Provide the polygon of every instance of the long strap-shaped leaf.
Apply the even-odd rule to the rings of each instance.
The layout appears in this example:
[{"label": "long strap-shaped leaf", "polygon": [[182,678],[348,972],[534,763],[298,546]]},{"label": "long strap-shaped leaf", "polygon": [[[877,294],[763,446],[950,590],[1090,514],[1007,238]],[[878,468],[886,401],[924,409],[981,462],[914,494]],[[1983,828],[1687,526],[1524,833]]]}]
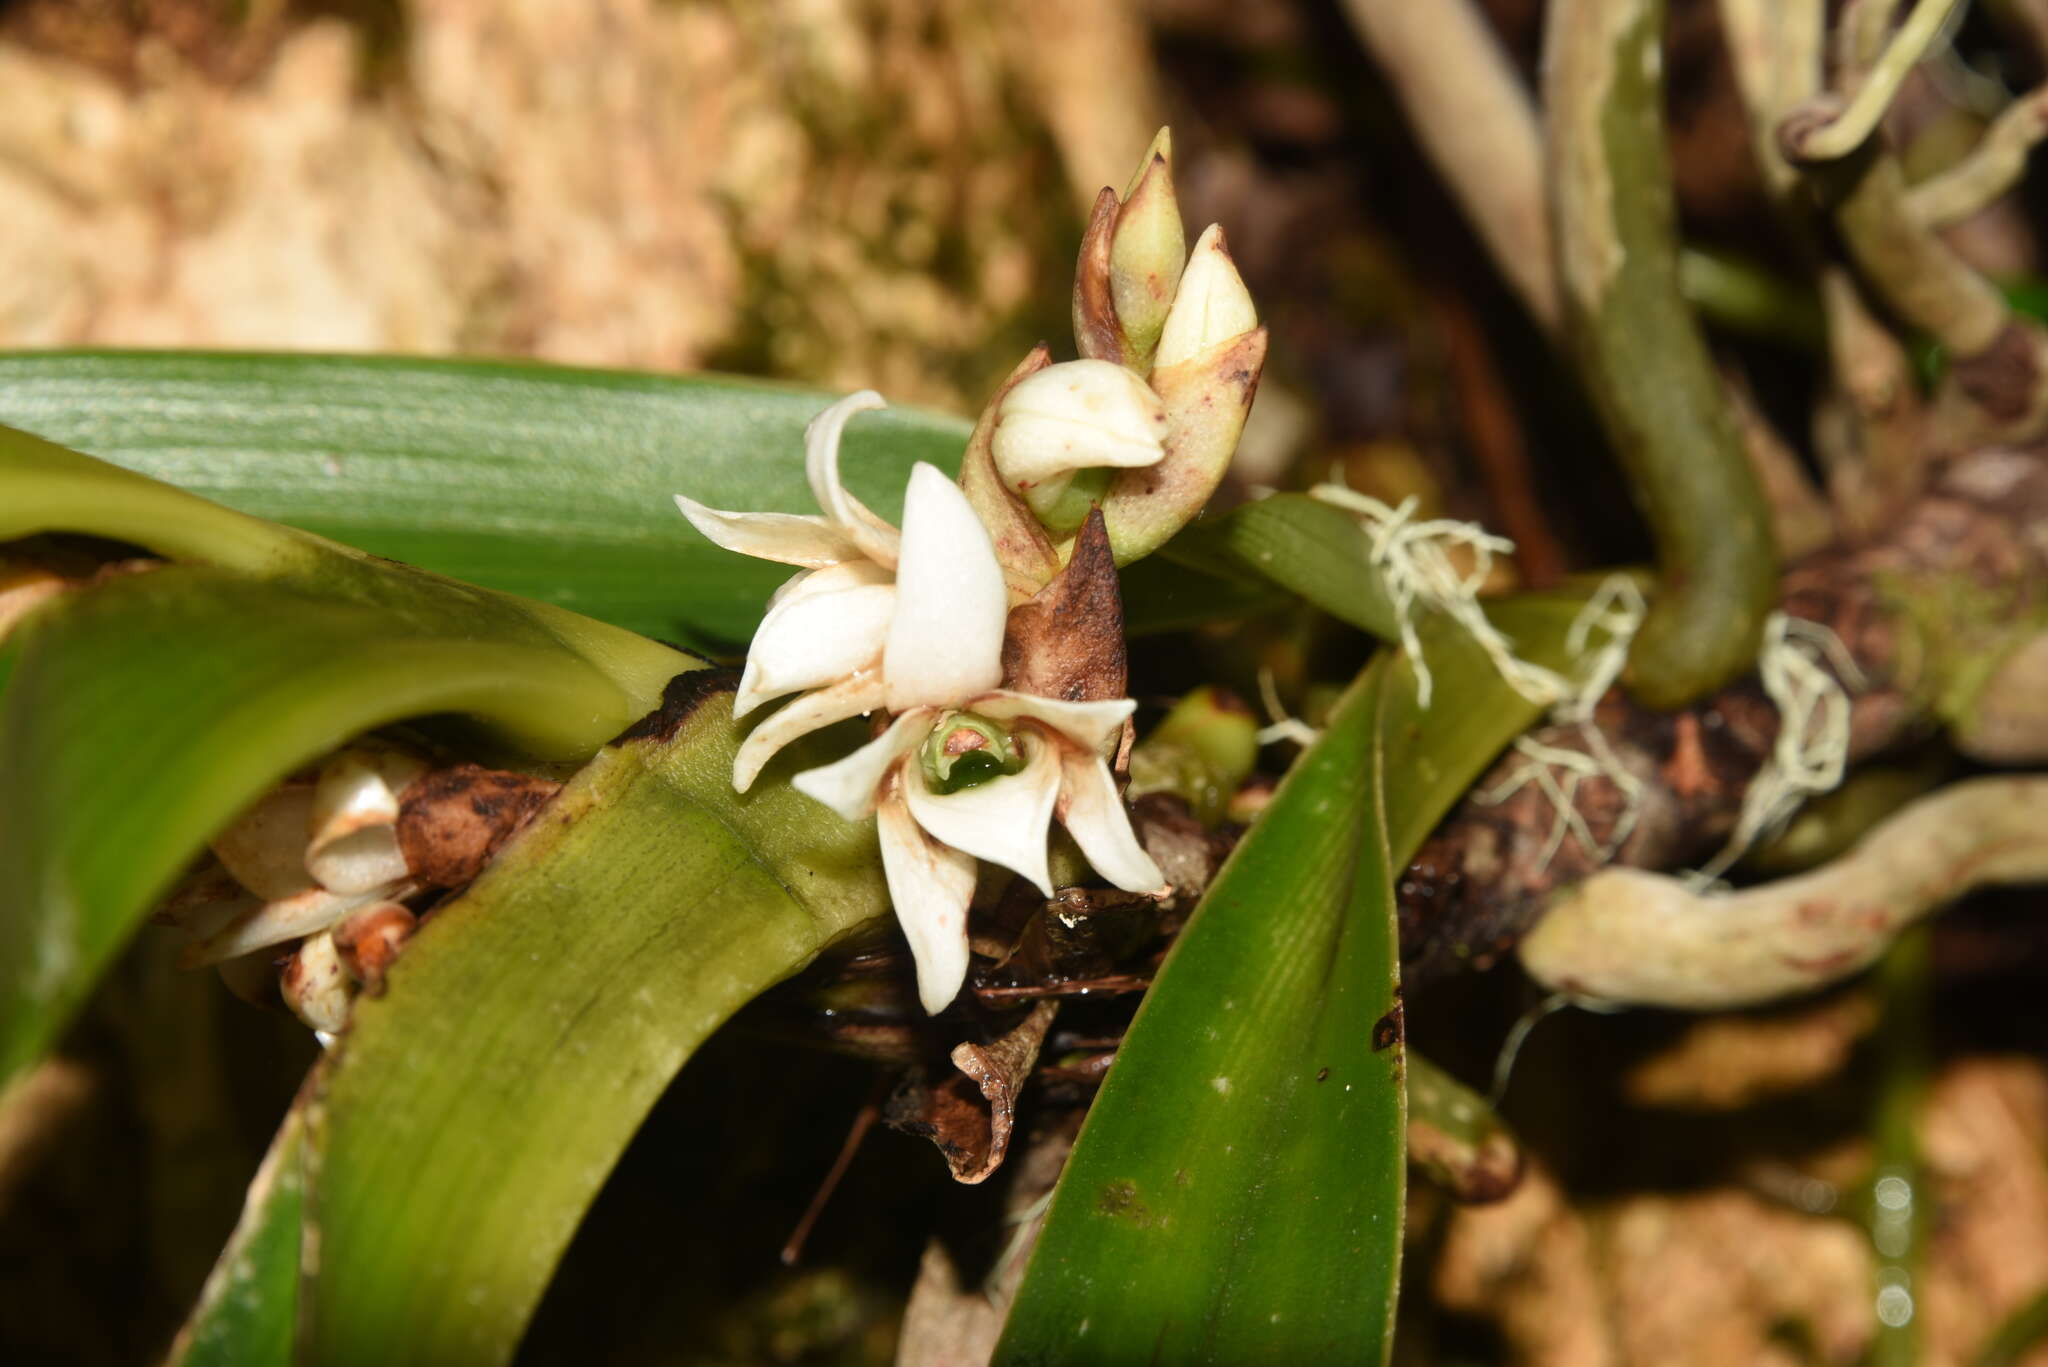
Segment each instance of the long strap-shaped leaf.
[{"label": "long strap-shaped leaf", "polygon": [[[675,513],[675,492],[721,508],[816,512],[802,466],[802,428],[830,396],[731,376],[668,377],[518,363],[329,356],[87,352],[0,354],[0,420],[255,513],[463,580],[558,605],[662,639],[745,640],[785,569],[717,551]],[[916,409],[894,408],[856,420],[846,434],[845,472],[870,505],[893,517],[910,466],[921,459],[955,471],[969,430],[964,421]]]},{"label": "long strap-shaped leaf", "polygon": [[1103,1363],[1382,1362],[1386,1353],[1400,1249],[1405,1168],[1395,940],[1385,817],[1380,806],[1380,715],[1391,657],[1384,657],[1346,693],[1321,740],[1302,758],[1210,888],[1141,1007],[1070,1159],[996,1358],[1000,1364]]},{"label": "long strap-shaped leaf", "polygon": [[220,551],[217,564],[171,564],[77,591],[34,615],[9,637],[0,707],[0,1078],[2,1082],[44,1049],[119,948],[204,842],[282,775],[364,730],[405,718],[444,712],[470,713],[537,759],[580,759],[655,705],[665,682],[695,662],[628,632],[381,561],[235,513],[129,472],[0,428],[0,538],[53,529],[111,535],[184,556]]},{"label": "long strap-shaped leaf", "polygon": [[169,1367],[288,1367],[293,1353],[304,1228],[304,1117],[301,1105],[293,1105],[248,1191],[244,1212],[201,1293],[200,1300],[169,1354]]},{"label": "long strap-shaped leaf", "polygon": [[[1212,888],[1147,997],[1080,1137],[1010,1320],[1000,1362],[1381,1362],[1390,1341],[1402,1200],[1398,1043],[1375,1055],[1366,1050],[1392,1033],[1393,938],[1387,869],[1401,867],[1476,776],[1542,710],[1510,689],[1481,649],[1453,623],[1431,618],[1419,630],[1437,680],[1433,706],[1421,709],[1406,664],[1385,653],[1341,704],[1321,742],[1301,760]],[[1566,640],[1585,596],[1564,592],[1501,603],[1491,614],[1526,659],[1568,671]],[[1331,1082],[1354,1088],[1332,1105]]]},{"label": "long strap-shaped leaf", "polygon": [[1399,624],[1380,569],[1371,562],[1372,542],[1353,513],[1299,494],[1277,494],[1236,509],[1211,523],[1197,525],[1161,550],[1164,557],[1212,577],[1228,580],[1250,571],[1295,594],[1341,620],[1390,642],[1399,639]]},{"label": "long strap-shaped leaf", "polygon": [[742,799],[730,792],[731,706],[715,675],[681,681],[657,725],[599,756],[466,895],[437,912],[394,970],[387,996],[358,1003],[356,1021],[283,1122],[239,1225],[170,1359],[175,1367],[265,1367],[359,1361],[476,1367],[509,1359],[569,1237],[648,1109],[694,1050],[739,1005],[809,962],[825,945],[887,911],[871,829],[824,816],[781,784]]},{"label": "long strap-shaped leaf", "polygon": [[480,1367],[507,1361],[578,1221],[649,1108],[699,1043],[745,1001],[807,963],[828,943],[888,910],[871,825],[845,823],[779,782],[743,798],[732,793],[730,694],[680,689],[663,721],[674,733],[630,742],[595,758],[463,898],[433,916],[393,971],[387,996],[362,1003],[313,1111],[309,1245],[319,1250],[304,1296],[303,1361]]}]

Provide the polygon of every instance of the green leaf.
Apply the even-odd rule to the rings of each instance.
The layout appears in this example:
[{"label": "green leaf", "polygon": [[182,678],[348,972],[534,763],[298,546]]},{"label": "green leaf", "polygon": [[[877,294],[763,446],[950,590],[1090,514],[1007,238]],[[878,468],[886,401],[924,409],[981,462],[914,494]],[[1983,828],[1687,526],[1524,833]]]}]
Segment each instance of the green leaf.
[{"label": "green leaf", "polygon": [[[1405,867],[1427,836],[1490,763],[1512,740],[1538,721],[1545,709],[1509,687],[1485,653],[1460,626],[1437,615],[1418,624],[1418,637],[1434,678],[1432,705],[1420,708],[1411,681],[1390,690],[1383,723],[1389,841],[1396,867]],[[1487,603],[1488,618],[1509,638],[1517,657],[1572,677],[1576,666],[1565,646],[1571,627],[1585,606],[1591,589],[1573,587]]]},{"label": "green leaf", "polygon": [[1126,635],[1134,638],[1184,630],[1215,622],[1249,617],[1293,607],[1293,599],[1269,581],[1230,563],[1201,558],[1199,553],[1189,552],[1184,559],[1180,542],[1170,542],[1158,552],[1120,568],[1119,574]]},{"label": "green leaf", "polygon": [[[324,356],[91,352],[0,354],[0,420],[251,512],[443,574],[560,606],[664,640],[742,642],[787,568],[718,551],[682,520],[671,499],[678,492],[723,509],[816,512],[803,472],[802,428],[831,396],[727,376],[677,378],[519,363]],[[885,516],[895,516],[910,466],[920,459],[956,471],[970,425],[954,418],[906,407],[858,417],[846,432],[844,470],[853,487]]]},{"label": "green leaf", "polygon": [[[1340,703],[1321,741],[1301,758],[1205,897],[1143,1003],[1071,1157],[997,1357],[1007,1367],[1060,1360],[1382,1362],[1390,1342],[1404,1187],[1399,1046],[1370,1051],[1396,1001],[1391,871],[1400,868],[1497,753],[1542,712],[1507,686],[1485,654],[1457,624],[1431,616],[1418,629],[1436,681],[1432,707],[1420,708],[1407,662],[1385,651]],[[1566,637],[1587,596],[1579,589],[1493,604],[1489,613],[1527,660],[1569,671]]]},{"label": "green leaf", "polygon": [[108,534],[122,526],[167,548],[201,552],[218,543],[232,567],[173,563],[78,590],[35,613],[9,637],[0,711],[0,1015],[0,1082],[40,1054],[147,912],[209,838],[283,775],[361,732],[399,720],[441,713],[467,714],[493,728],[504,742],[540,760],[579,760],[657,704],[667,680],[696,662],[621,630],[381,561],[209,506],[204,500],[0,428],[0,538],[51,528]]},{"label": "green leaf", "polygon": [[310,1209],[321,1261],[306,1293],[305,1354],[308,1362],[475,1367],[507,1361],[576,1224],[645,1114],[695,1047],[740,1005],[888,907],[871,823],[846,824],[776,780],[741,798],[729,786],[734,738],[728,692],[680,686],[663,718],[675,733],[603,750],[459,900],[437,911],[394,968],[385,997],[359,1001],[354,1021],[317,1088]]},{"label": "green leaf", "polygon": [[1303,756],[1209,889],[1140,1008],[1065,1170],[995,1360],[1008,1367],[1079,1360],[1116,1363],[1381,1362],[1388,1351],[1400,1251],[1405,1165],[1391,868],[1380,796],[1380,729],[1393,671],[1384,654],[1341,700],[1322,739]]},{"label": "green leaf", "polygon": [[1355,515],[1302,494],[1278,494],[1243,506],[1210,523],[1198,524],[1162,549],[1161,555],[1183,566],[1222,579],[1241,579],[1248,572],[1265,578],[1339,619],[1386,641],[1398,641],[1399,623],[1383,580],[1371,557],[1371,541]]},{"label": "green leaf", "polygon": [[167,1367],[288,1367],[292,1360],[301,1264],[304,1194],[304,1131],[301,1107],[295,1105],[288,1113],[251,1185],[241,1218],[168,1357]]}]

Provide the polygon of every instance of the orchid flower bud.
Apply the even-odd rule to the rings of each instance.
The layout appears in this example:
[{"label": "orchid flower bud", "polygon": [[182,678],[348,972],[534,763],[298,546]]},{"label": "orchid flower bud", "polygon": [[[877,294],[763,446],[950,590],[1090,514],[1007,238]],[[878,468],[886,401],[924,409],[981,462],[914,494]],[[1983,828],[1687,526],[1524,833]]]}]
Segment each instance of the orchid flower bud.
[{"label": "orchid flower bud", "polygon": [[1198,515],[1221,481],[1237,447],[1262,372],[1267,340],[1248,292],[1230,256],[1220,228],[1212,225],[1199,239],[1180,278],[1173,305],[1163,327],[1148,382],[1169,416],[1165,458],[1152,465],[1124,472],[1114,480],[1101,505],[1117,562],[1124,565],[1154,550]]},{"label": "orchid flower bud", "polygon": [[346,1028],[357,986],[346,970],[330,932],[324,931],[307,938],[282,970],[279,990],[287,1006],[308,1026],[325,1036],[337,1035]]},{"label": "orchid flower bud", "polygon": [[314,786],[304,861],[307,872],[327,891],[344,895],[370,891],[406,878],[410,871],[395,830],[400,812],[400,794],[427,769],[424,760],[395,746],[360,743],[343,749],[326,761]]},{"label": "orchid flower bud", "polygon": [[1200,237],[1180,279],[1179,287],[1164,323],[1154,361],[1155,370],[1167,369],[1187,362],[1254,329],[1258,322],[1252,298],[1235,266],[1219,225],[1211,225]]},{"label": "orchid flower bud", "polygon": [[[1047,530],[1062,535],[1077,529],[1091,505],[1107,488],[1109,470],[1147,466],[1162,459],[1168,418],[1159,398],[1131,371],[1102,360],[1081,360],[1047,367],[1016,384],[1002,399],[992,436],[993,460],[1006,486],[1024,500]],[[1095,479],[1075,478],[1080,472],[1102,471]]]},{"label": "orchid flower bud", "polygon": [[1110,187],[1104,187],[1093,206],[1077,262],[1073,304],[1075,339],[1083,357],[1117,363],[1142,376],[1148,371],[1185,260],[1185,240],[1172,181],[1170,129],[1160,129],[1121,201]]},{"label": "orchid flower bud", "polygon": [[1148,151],[1118,210],[1110,247],[1110,294],[1123,337],[1124,364],[1140,375],[1148,372],[1171,306],[1186,257],[1186,242],[1172,177],[1170,129],[1162,128]]}]

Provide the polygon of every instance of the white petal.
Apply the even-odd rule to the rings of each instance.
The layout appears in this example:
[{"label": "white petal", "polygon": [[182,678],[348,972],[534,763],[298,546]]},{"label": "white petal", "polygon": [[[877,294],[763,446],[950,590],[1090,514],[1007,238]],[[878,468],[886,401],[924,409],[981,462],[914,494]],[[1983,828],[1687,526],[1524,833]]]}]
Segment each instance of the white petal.
[{"label": "white petal", "polygon": [[181,954],[180,966],[188,968],[215,962],[328,929],[353,911],[389,896],[402,896],[409,890],[403,885],[386,887],[341,896],[318,888],[256,906],[206,938],[189,944]]},{"label": "white petal", "polygon": [[791,780],[795,789],[832,808],[848,821],[859,821],[875,810],[876,793],[892,764],[915,749],[928,737],[936,714],[930,709],[914,709],[897,717],[883,734],[837,762],[799,773]]},{"label": "white petal", "polygon": [[1008,591],[988,533],[963,493],[934,467],[921,462],[914,467],[906,493],[902,548],[897,570],[897,606],[883,659],[889,706],[894,711],[917,705],[955,706],[1001,682],[1001,651],[1008,609]]},{"label": "white petal", "polygon": [[975,885],[976,865],[971,857],[931,841],[923,834],[899,797],[893,795],[877,808],[877,822],[885,874],[898,921],[909,943],[916,966],[920,1000],[929,1014],[938,1014],[957,995],[968,968],[967,913]]},{"label": "white petal", "polygon": [[923,829],[943,844],[1010,869],[1034,883],[1045,896],[1052,896],[1047,850],[1049,825],[1060,786],[1059,747],[1049,741],[1020,737],[1030,755],[1026,768],[1017,774],[995,778],[951,794],[933,794],[925,785],[921,768],[909,766],[903,778],[905,797],[911,813]]},{"label": "white petal", "polygon": [[410,870],[399,843],[395,827],[387,825],[364,828],[323,845],[316,854],[308,852],[307,867],[321,886],[332,892],[344,894],[371,890],[406,877]]},{"label": "white petal", "polygon": [[764,612],[770,612],[795,595],[836,590],[870,584],[893,584],[893,572],[864,558],[855,558],[840,564],[812,570],[802,570],[779,585],[766,604]]},{"label": "white petal", "polygon": [[1211,225],[1201,236],[1191,252],[1161,334],[1154,360],[1155,371],[1186,361],[1257,326],[1256,309],[1230,255],[1219,226]]},{"label": "white petal", "polygon": [[808,567],[822,567],[861,558],[861,549],[823,516],[763,512],[751,513],[718,511],[681,495],[673,496],[677,506],[699,532],[722,548],[757,558]]},{"label": "white petal", "polygon": [[892,584],[870,584],[834,591],[812,592],[808,585],[785,597],[763,620],[754,637],[733,706],[735,717],[744,716],[766,701],[793,691],[822,686],[879,664],[896,598]]},{"label": "white petal", "polygon": [[832,686],[799,696],[756,726],[739,748],[734,760],[733,785],[738,792],[746,792],[770,759],[780,750],[803,735],[845,719],[870,712],[883,704],[885,692],[880,675],[865,671]]},{"label": "white petal", "polygon": [[306,940],[280,978],[280,993],[287,1006],[305,1023],[319,1033],[338,1034],[346,1027],[356,986],[347,973],[330,933],[322,933]]},{"label": "white petal", "polygon": [[886,407],[885,401],[874,391],[862,390],[841,400],[814,417],[806,429],[806,471],[814,496],[830,522],[868,558],[893,569],[897,559],[898,534],[895,528],[868,509],[844,487],[839,474],[839,448],[844,427],[854,414]]},{"label": "white petal", "polygon": [[1102,750],[1136,707],[1133,699],[1070,701],[1004,690],[995,690],[974,699],[971,706],[975,713],[997,720],[1034,719],[1070,738],[1074,743],[1091,752]]},{"label": "white petal", "polygon": [[1163,403],[1139,377],[1122,366],[1101,360],[1078,360],[1049,366],[1022,380],[1004,396],[991,440],[993,458],[1006,483],[1019,492],[1079,469],[1101,467],[1131,468],[1155,464],[1163,457],[1168,421]]},{"label": "white petal", "polygon": [[325,762],[315,787],[311,814],[312,834],[304,856],[306,869],[320,885],[337,894],[362,891],[401,879],[409,872],[394,829],[399,814],[400,795],[427,767],[419,757],[395,746],[360,744],[350,746]]},{"label": "white petal", "polygon": [[1153,893],[1163,891],[1167,881],[1138,841],[1107,764],[1098,755],[1068,751],[1063,754],[1059,818],[1097,873],[1116,887],[1127,891]]},{"label": "white petal", "polygon": [[313,785],[301,782],[284,784],[263,796],[211,842],[215,855],[242,886],[266,901],[293,896],[315,885],[305,866],[314,796]]}]

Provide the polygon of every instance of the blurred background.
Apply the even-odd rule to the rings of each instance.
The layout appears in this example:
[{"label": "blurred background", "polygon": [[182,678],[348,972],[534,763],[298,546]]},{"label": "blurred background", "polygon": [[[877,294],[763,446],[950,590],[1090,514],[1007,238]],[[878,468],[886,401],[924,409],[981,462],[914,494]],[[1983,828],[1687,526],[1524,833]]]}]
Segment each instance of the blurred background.
[{"label": "blurred background", "polygon": [[[1067,294],[1084,211],[1102,184],[1123,185],[1159,123],[1170,123],[1190,228],[1221,221],[1275,340],[1236,481],[1241,489],[1326,478],[1492,526],[1521,544],[1506,586],[1643,557],[1648,546],[1590,418],[1426,163],[1337,0],[783,0],[0,0],[0,348],[142,346],[483,354],[642,370],[736,370],[970,413],[1033,341],[1070,356]],[[1651,1015],[1555,1020],[1535,1036],[1506,1107],[1532,1147],[1524,1185],[1500,1205],[1455,1209],[1417,1182],[1400,1361],[1852,1364],[1872,1348],[1871,1256],[1854,1190],[1868,1159],[1878,989],[1860,983],[1798,1007],[1697,1022]],[[886,1361],[928,1227],[992,1232],[995,1204],[950,1186],[935,1151],[893,1133],[871,1139],[794,1270],[775,1259],[871,1085],[861,1066],[754,1039],[723,1038],[672,1089],[575,1243],[527,1345],[526,1362],[786,1363]],[[0,1108],[0,1362],[133,1363],[156,1357],[196,1292],[312,1048],[295,1023],[263,1017],[143,944],[55,1062]],[[2008,894],[1947,917],[1933,943],[1937,990],[1918,1108],[1935,1197],[1921,1305],[1924,1361],[1960,1364],[2048,1282],[2048,1033],[2034,987],[2048,963],[2037,900]],[[1792,277],[1755,173],[1712,2],[1673,0],[1666,69],[1690,279],[1721,354],[1783,430],[1800,435],[1818,370],[1814,301]],[[1983,4],[1903,100],[1907,164],[1944,162],[2041,71],[2048,10],[2030,0]],[[1527,996],[1510,969],[1415,1002],[1412,1038],[1477,1083]],[[1953,231],[1953,243],[1992,277],[2027,288],[2037,269],[2040,207],[2025,189]],[[1534,72],[1541,0],[1484,3],[1513,59]]]}]

